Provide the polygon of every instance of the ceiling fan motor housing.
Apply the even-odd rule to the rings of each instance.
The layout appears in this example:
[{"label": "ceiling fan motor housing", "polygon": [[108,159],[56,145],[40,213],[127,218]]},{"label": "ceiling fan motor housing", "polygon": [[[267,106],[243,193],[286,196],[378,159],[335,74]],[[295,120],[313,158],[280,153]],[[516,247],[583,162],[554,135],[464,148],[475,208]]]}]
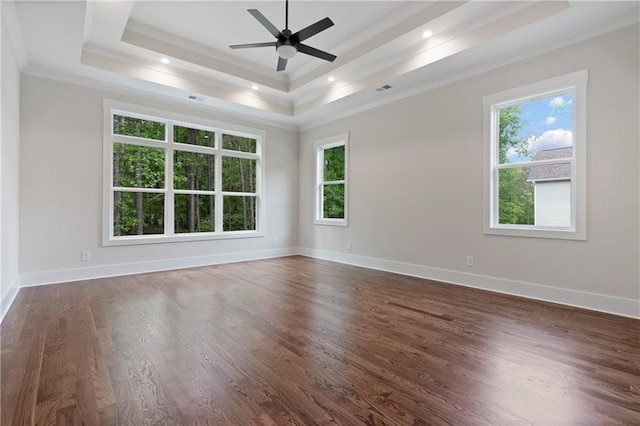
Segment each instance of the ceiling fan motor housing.
[{"label": "ceiling fan motor housing", "polygon": [[297,47],[299,43],[298,37],[292,34],[291,30],[285,29],[280,32],[276,45],[277,55],[285,59],[290,59],[294,57],[297,52]]}]

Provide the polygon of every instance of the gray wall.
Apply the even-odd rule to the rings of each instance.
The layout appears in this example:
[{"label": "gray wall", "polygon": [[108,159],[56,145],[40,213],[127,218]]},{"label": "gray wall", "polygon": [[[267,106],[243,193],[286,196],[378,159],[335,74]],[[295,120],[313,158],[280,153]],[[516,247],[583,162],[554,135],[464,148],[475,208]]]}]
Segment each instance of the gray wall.
[{"label": "gray wall", "polygon": [[[308,253],[352,263],[368,264],[382,268],[412,271],[412,265],[424,266],[417,275],[431,275],[463,283],[488,282],[501,291],[520,293],[519,288],[537,289],[534,296],[543,298],[561,288],[569,304],[580,304],[579,298],[592,293],[623,299],[629,308],[638,312],[639,282],[638,169],[639,147],[639,57],[638,26],[634,25],[587,41],[488,72],[379,108],[301,132],[300,139],[300,176],[299,245]],[[483,116],[482,99],[485,95],[582,69],[588,69],[588,240],[575,241],[483,235]],[[347,228],[313,225],[314,140],[350,131],[350,174],[349,224]],[[466,255],[475,255],[475,268],[466,267]],[[346,251],[347,242],[353,242],[353,251]]]},{"label": "gray wall", "polygon": [[[25,285],[184,266],[296,251],[348,262],[606,310],[638,315],[640,257],[639,105],[638,26],[636,25],[423,93],[404,100],[298,133],[195,110],[28,75],[22,77],[20,155],[20,278]],[[111,247],[101,247],[102,205],[102,101],[104,97],[266,129],[265,155],[267,208],[265,238]],[[483,144],[482,99],[484,95],[582,69],[588,69],[588,241],[576,241],[490,236],[482,234],[483,184]],[[313,225],[314,158],[313,141],[345,132],[350,132],[350,215],[348,228]],[[6,202],[5,185],[17,196],[17,178],[5,179],[6,172],[18,173],[17,161],[5,160],[5,131],[3,126],[3,236],[3,287],[6,264],[16,264],[6,256],[5,228],[11,228],[9,236],[16,237],[17,205]],[[80,251],[91,250],[92,262],[80,262]],[[472,268],[465,266],[466,255],[475,255],[476,265]],[[591,297],[606,298],[603,306],[592,302]],[[17,127],[14,133],[14,156],[17,160]],[[617,309],[618,300],[628,308]]]},{"label": "gray wall", "polygon": [[[280,249],[297,246],[297,132],[267,127],[222,116],[146,99],[139,99],[24,74],[22,88],[22,106],[20,230],[20,271],[23,285],[194,265],[235,259],[229,253],[239,254],[239,258],[269,255]],[[254,238],[110,247],[101,247],[102,207],[103,97],[262,129],[266,131],[264,164],[266,168],[265,193],[266,197],[265,238]],[[81,262],[80,253],[84,250],[92,251],[91,262]],[[277,244],[273,245],[272,238],[277,237]]]},{"label": "gray wall", "polygon": [[1,99],[0,176],[0,300],[4,301],[10,291],[19,285],[19,265],[18,258],[19,236],[18,230],[19,210],[19,151],[20,129],[20,70],[4,20],[2,15],[1,22]]}]

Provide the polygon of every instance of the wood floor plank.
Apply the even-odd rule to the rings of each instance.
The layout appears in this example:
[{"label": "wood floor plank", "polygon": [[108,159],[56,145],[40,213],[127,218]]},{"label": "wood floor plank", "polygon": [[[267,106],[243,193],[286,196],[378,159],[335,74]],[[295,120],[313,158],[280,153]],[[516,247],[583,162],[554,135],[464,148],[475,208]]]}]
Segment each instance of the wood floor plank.
[{"label": "wood floor plank", "polygon": [[35,328],[31,347],[26,358],[25,365],[24,374],[21,381],[20,390],[15,401],[15,412],[12,424],[17,426],[34,424],[37,399],[37,394],[39,387],[39,381],[44,353],[45,331],[39,328]]},{"label": "wood floor plank", "polygon": [[355,424],[377,425],[526,424],[640,424],[640,321],[622,317],[297,256],[283,258],[21,289],[1,328],[1,424],[138,425],[270,425]]},{"label": "wood floor plank", "polygon": [[54,399],[49,399],[41,403],[37,403],[34,416],[34,424],[37,425],[48,426],[52,426],[56,425],[57,421],[57,414],[58,410],[57,401]]}]

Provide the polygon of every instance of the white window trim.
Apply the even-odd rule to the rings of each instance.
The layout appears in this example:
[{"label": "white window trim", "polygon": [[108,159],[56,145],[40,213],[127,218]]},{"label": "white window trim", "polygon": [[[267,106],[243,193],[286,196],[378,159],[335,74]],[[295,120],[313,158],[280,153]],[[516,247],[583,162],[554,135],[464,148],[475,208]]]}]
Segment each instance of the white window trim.
[{"label": "white window trim", "polygon": [[[103,98],[103,223],[102,242],[103,246],[150,244],[174,242],[245,238],[265,237],[264,214],[266,210],[264,197],[265,167],[264,147],[266,136],[263,130],[230,124],[188,115]],[[201,127],[215,132],[216,138],[220,138],[223,133],[256,139],[256,154],[225,150],[216,142],[216,148],[204,148],[197,146],[180,146],[181,150],[216,154],[216,170],[221,170],[221,154],[244,158],[256,159],[257,174],[255,195],[256,199],[256,230],[246,231],[229,231],[172,234],[174,218],[173,202],[174,194],[184,192],[180,190],[174,190],[170,179],[165,179],[165,188],[160,190],[152,189],[136,189],[135,192],[165,192],[165,234],[113,236],[113,187],[112,183],[113,151],[112,144],[119,141],[123,142],[130,141],[140,145],[167,148],[169,138],[174,124],[184,125],[194,128]],[[165,123],[166,140],[156,142],[132,137],[112,134],[113,130],[112,118],[115,111],[129,116],[152,120]],[[222,221],[222,203],[216,201],[216,229],[221,229],[217,223]],[[221,191],[221,179],[216,179],[216,192],[220,192],[220,201],[223,195],[248,195]],[[165,164],[165,177],[169,176],[168,172],[173,166],[173,156],[168,154]],[[168,148],[170,154],[174,148]]]},{"label": "white window trim", "polygon": [[[511,236],[561,239],[586,240],[587,236],[586,224],[587,216],[586,208],[587,204],[586,173],[587,156],[586,152],[587,146],[586,124],[587,118],[587,89],[588,73],[586,69],[576,72],[496,93],[483,97],[484,113],[484,175],[483,184],[484,192],[483,221],[485,234]],[[567,228],[548,228],[537,226],[498,224],[497,207],[497,149],[494,139],[498,129],[497,108],[519,103],[537,97],[545,97],[564,90],[572,90],[574,94],[574,122],[572,175],[571,184],[572,226]]]},{"label": "white window trim", "polygon": [[[316,165],[316,174],[314,196],[315,200],[314,217],[314,224],[321,225],[348,226],[348,209],[349,189],[348,180],[348,151],[349,132],[316,141],[314,145],[314,153]],[[345,196],[344,209],[344,219],[328,218],[323,218],[323,208],[322,185],[329,183],[324,181],[324,168],[323,159],[320,153],[326,149],[335,148],[334,147],[345,146],[345,175],[343,181],[336,181],[330,183],[344,184],[344,192]]]}]

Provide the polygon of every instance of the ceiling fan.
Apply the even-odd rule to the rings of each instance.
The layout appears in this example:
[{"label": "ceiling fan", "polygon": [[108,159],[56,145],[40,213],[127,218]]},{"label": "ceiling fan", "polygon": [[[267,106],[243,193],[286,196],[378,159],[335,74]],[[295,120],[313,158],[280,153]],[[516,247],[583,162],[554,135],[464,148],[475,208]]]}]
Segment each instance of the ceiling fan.
[{"label": "ceiling fan", "polygon": [[256,43],[232,45],[228,46],[232,49],[236,49],[262,47],[275,47],[278,55],[277,71],[281,71],[285,70],[288,60],[294,57],[297,52],[299,52],[332,62],[336,59],[335,55],[314,48],[300,42],[334,25],[331,19],[327,17],[295,33],[291,32],[288,27],[288,0],[285,0],[285,29],[280,31],[263,15],[256,9],[248,9],[248,12],[262,24],[277,40],[273,42]]}]

